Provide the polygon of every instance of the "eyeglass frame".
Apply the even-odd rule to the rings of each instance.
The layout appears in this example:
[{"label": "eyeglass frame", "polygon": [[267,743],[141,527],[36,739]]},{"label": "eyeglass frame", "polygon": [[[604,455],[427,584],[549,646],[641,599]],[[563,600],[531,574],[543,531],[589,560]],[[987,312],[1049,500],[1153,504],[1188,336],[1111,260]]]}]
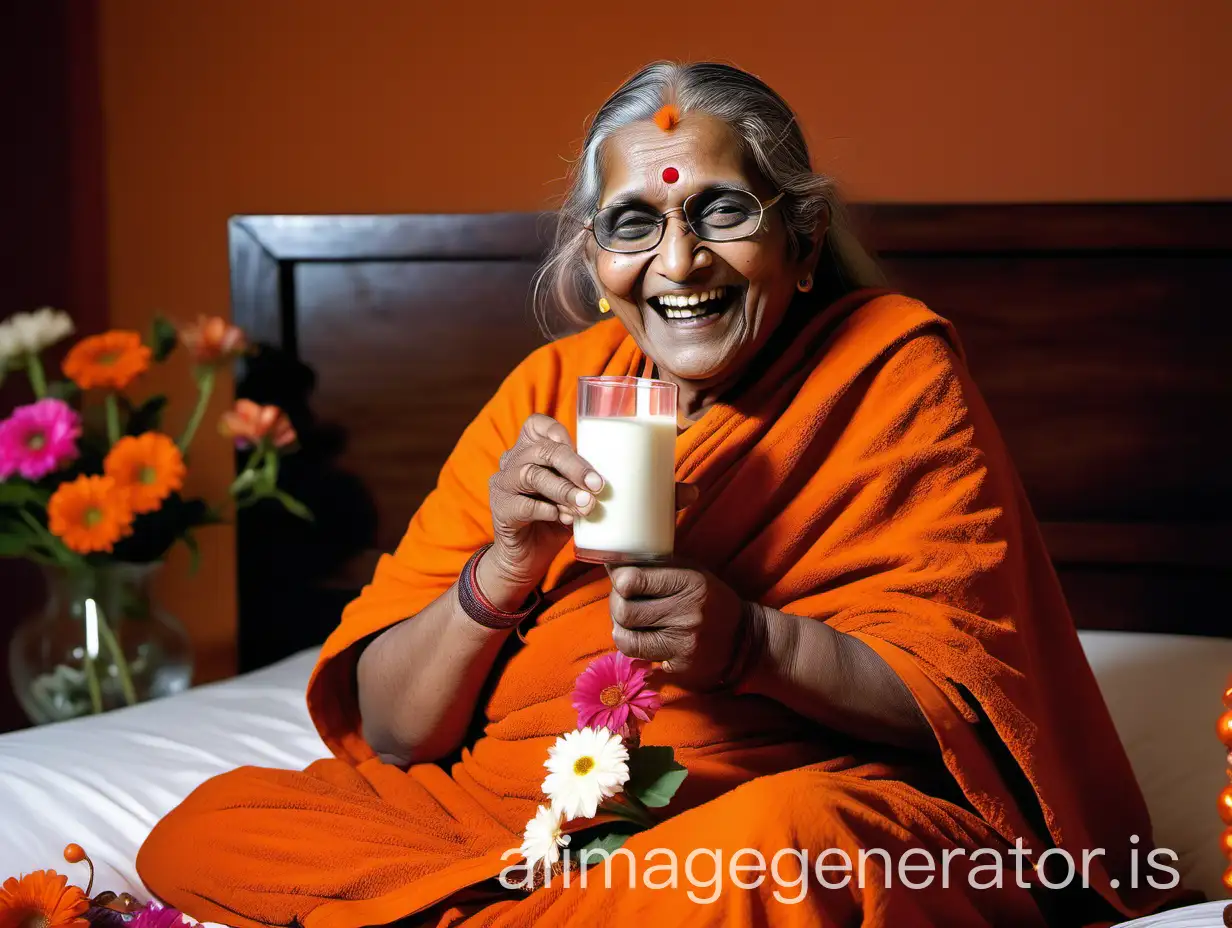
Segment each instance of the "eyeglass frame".
[{"label": "eyeglass frame", "polygon": [[[613,207],[605,207],[596,211],[583,228],[590,231],[598,247],[610,253],[623,255],[644,254],[655,250],[661,245],[666,233],[667,221],[671,213],[679,212],[686,228],[699,240],[719,244],[746,240],[760,233],[764,214],[786,196],[786,191],[781,191],[770,199],[764,202],[752,192],[742,187],[724,187],[720,185],[693,192],[680,205],[659,212],[659,219],[656,224],[660,231],[659,236],[653,245],[632,251],[620,251],[606,247],[600,242],[594,226],[594,221],[598,214]],[[743,193],[753,198],[759,205],[756,227],[747,233],[730,239],[710,239],[702,235],[694,228],[685,211],[689,202],[699,195],[709,193],[715,190],[724,190]]]}]

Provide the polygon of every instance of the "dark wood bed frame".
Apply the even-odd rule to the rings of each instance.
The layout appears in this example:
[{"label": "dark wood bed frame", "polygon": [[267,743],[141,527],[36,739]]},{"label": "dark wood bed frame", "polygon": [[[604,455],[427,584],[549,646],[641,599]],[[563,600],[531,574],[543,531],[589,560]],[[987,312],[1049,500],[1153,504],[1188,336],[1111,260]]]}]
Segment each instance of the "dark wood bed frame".
[{"label": "dark wood bed frame", "polygon": [[[1228,590],[1232,560],[1232,472],[1227,437],[1232,395],[1232,203],[1038,205],[874,205],[852,210],[863,238],[880,255],[896,286],[956,322],[973,371],[1012,452],[1080,627],[1228,636]],[[266,505],[246,512],[238,524],[240,670],[253,669],[324,639],[346,603],[370,577],[378,553],[393,549],[461,431],[516,363],[544,340],[527,305],[528,283],[543,252],[552,216],[540,214],[241,217],[229,223],[233,316],[263,348],[244,368],[237,394],[287,407],[303,438],[303,450],[285,461],[284,479],[318,514],[309,527]]]}]

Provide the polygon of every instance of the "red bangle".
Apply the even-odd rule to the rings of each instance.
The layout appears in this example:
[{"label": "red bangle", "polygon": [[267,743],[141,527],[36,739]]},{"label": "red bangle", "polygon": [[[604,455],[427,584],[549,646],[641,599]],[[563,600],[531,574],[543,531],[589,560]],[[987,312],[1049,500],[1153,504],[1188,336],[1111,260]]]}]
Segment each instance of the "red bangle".
[{"label": "red bangle", "polygon": [[517,612],[506,612],[495,607],[480,590],[477,580],[477,566],[483,555],[493,545],[489,543],[484,545],[471,556],[460,574],[457,586],[459,601],[465,613],[475,622],[485,627],[496,630],[502,630],[515,627],[532,614],[539,605],[542,598],[538,590],[534,591],[525,606]]}]

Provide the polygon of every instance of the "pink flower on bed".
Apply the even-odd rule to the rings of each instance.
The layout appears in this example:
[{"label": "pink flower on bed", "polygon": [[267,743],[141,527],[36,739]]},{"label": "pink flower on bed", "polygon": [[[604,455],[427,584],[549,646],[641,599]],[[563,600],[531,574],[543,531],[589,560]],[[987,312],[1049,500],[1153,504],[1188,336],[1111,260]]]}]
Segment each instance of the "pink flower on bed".
[{"label": "pink flower on bed", "polygon": [[197,921],[185,915],[178,910],[170,907],[164,907],[154,902],[150,902],[143,908],[136,912],[128,922],[126,928],[183,928],[189,926],[198,925]]},{"label": "pink flower on bed", "polygon": [[650,662],[631,658],[618,652],[595,659],[577,679],[571,703],[577,711],[579,728],[604,728],[623,737],[630,736],[630,715],[643,722],[649,721],[662,705],[659,694],[647,686],[647,676],[651,668]]},{"label": "pink flower on bed", "polygon": [[37,480],[65,466],[78,457],[77,439],[81,436],[81,421],[79,415],[60,399],[48,398],[16,409],[8,419],[0,423],[0,480],[6,480],[16,473],[28,480]]}]

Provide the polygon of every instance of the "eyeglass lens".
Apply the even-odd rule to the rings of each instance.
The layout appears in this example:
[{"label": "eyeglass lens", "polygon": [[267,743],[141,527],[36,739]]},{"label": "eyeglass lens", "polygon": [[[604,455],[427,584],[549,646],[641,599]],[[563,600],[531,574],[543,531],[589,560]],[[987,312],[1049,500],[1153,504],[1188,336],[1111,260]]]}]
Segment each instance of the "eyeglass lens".
[{"label": "eyeglass lens", "polygon": [[[752,234],[758,227],[762,208],[758,198],[742,190],[719,188],[699,192],[689,197],[683,205],[684,218],[696,236],[705,240],[718,242],[735,240]],[[638,252],[656,247],[662,237],[667,218],[662,214],[646,204],[630,203],[605,208],[597,213],[593,225],[596,238],[602,248],[619,252]]]}]

